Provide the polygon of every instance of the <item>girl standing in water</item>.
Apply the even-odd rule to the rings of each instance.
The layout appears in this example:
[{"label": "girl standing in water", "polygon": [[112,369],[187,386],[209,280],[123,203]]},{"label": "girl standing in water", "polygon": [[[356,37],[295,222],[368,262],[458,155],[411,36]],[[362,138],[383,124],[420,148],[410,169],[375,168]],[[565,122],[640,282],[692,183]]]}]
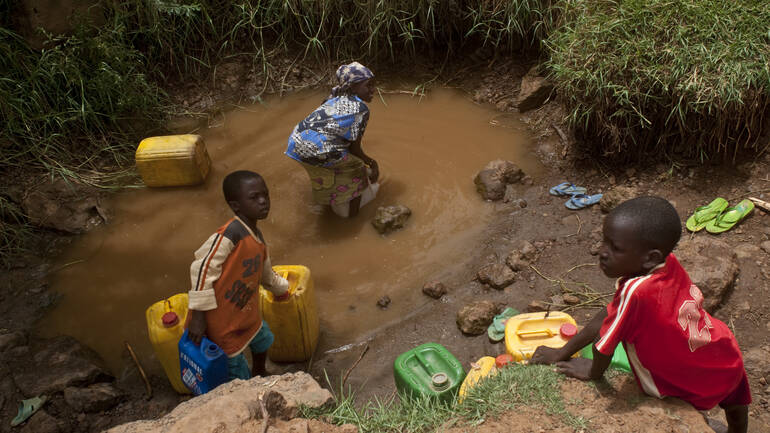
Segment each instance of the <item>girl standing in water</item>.
[{"label": "girl standing in water", "polygon": [[299,162],[309,174],[314,201],[322,205],[329,205],[336,214],[342,217],[355,217],[360,208],[375,197],[379,187],[378,183],[379,171],[377,162],[362,151],[361,142],[369,117],[369,110],[365,102],[371,102],[374,90],[373,72],[356,61],[339,67],[336,72],[339,84],[333,88],[324,103],[296,126],[289,137],[286,155]]}]

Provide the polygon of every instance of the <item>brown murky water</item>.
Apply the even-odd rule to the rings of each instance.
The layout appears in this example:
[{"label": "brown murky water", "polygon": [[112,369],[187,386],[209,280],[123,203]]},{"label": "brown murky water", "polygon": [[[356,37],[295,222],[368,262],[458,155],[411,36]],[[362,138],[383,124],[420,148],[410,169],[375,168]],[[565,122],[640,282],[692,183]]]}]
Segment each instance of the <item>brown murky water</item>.
[{"label": "brown murky water", "polygon": [[[465,261],[494,210],[475,193],[472,177],[490,159],[503,158],[517,162],[529,174],[536,174],[540,166],[526,142],[522,124],[506,115],[506,128],[490,126],[490,120],[500,115],[490,108],[474,105],[464,94],[449,89],[434,91],[421,99],[402,94],[384,95],[370,103],[371,118],[363,143],[365,151],[380,163],[382,185],[378,197],[353,220],[342,220],[312,204],[308,176],[298,164],[284,155],[287,137],[294,125],[320,104],[322,93],[306,93],[269,101],[265,105],[229,112],[221,123],[203,132],[213,162],[212,173],[201,187],[134,190],[113,197],[114,218],[110,223],[80,238],[61,258],[59,265],[83,260],[61,270],[52,277],[53,288],[65,296],[43,323],[42,334],[70,334],[97,350],[117,375],[128,363],[122,359],[123,340],[130,342],[148,370],[162,375],[148,340],[144,312],[149,305],[173,294],[189,290],[189,265],[198,246],[232,215],[221,195],[221,180],[230,170],[249,169],[262,173],[271,192],[272,208],[268,219],[259,223],[267,241],[274,264],[304,264],[311,269],[316,287],[322,327],[319,351],[358,341],[378,328],[396,321],[427,301],[419,289],[428,277],[436,276]],[[405,204],[414,211],[406,229],[382,238],[369,223],[378,205]],[[375,302],[386,293],[393,301],[388,310],[380,310]]]}]

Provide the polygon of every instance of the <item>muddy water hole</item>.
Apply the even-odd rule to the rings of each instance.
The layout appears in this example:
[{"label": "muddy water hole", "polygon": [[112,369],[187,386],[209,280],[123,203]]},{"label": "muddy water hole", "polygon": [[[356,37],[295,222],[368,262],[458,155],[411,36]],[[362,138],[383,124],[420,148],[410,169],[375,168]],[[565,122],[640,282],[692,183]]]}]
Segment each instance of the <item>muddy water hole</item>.
[{"label": "muddy water hole", "polygon": [[[147,338],[144,310],[154,302],[190,289],[189,268],[193,251],[231,215],[221,193],[221,179],[232,170],[249,169],[263,174],[271,194],[271,214],[258,224],[266,238],[273,264],[301,264],[310,267],[315,284],[321,327],[320,352],[331,350],[362,340],[384,326],[395,323],[429,300],[416,289],[445,268],[467,263],[467,249],[476,242],[494,214],[475,191],[473,177],[490,159],[510,159],[532,176],[543,171],[538,160],[530,153],[524,125],[513,116],[505,116],[503,125],[489,121],[501,117],[492,108],[473,104],[466,95],[452,89],[437,89],[425,97],[383,93],[370,103],[371,119],[362,145],[379,163],[382,173],[380,194],[354,219],[342,220],[327,209],[313,204],[306,171],[283,154],[291,128],[318,105],[325,94],[307,92],[228,112],[209,128],[201,131],[213,162],[212,173],[200,187],[143,189],[114,195],[111,205],[115,214],[112,221],[77,240],[60,258],[56,266],[66,266],[52,278],[52,288],[64,296],[38,330],[45,336],[61,333],[73,336],[98,351],[115,374],[133,366],[122,357],[123,341],[129,341],[148,370],[154,374],[163,375]],[[378,206],[404,204],[414,212],[405,229],[384,237],[369,224]],[[377,300],[386,295],[394,301],[388,309],[378,308]]]}]

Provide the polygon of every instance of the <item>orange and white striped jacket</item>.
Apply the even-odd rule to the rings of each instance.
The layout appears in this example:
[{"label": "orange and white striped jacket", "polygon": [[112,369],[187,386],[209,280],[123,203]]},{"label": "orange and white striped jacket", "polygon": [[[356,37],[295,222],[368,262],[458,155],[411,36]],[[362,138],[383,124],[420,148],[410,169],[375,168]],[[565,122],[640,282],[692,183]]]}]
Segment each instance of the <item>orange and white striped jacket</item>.
[{"label": "orange and white striped jacket", "polygon": [[289,285],[288,281],[278,275],[272,270],[265,243],[245,224],[238,217],[234,217],[218,229],[195,253],[195,259],[191,265],[191,278],[192,288],[189,293],[189,310],[206,311],[206,336],[220,346],[229,357],[239,355],[260,329],[262,324],[259,289],[260,283],[278,297],[287,292]]}]

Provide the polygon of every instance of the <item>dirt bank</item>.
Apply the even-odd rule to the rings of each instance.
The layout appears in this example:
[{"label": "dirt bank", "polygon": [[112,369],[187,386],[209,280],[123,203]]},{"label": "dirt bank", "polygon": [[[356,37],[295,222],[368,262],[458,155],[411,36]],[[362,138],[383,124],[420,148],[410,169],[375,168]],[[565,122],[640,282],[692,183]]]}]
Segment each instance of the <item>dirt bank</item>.
[{"label": "dirt bank", "polygon": [[[550,196],[547,188],[567,180],[588,187],[592,193],[605,192],[624,185],[636,194],[659,194],[672,201],[684,220],[694,209],[720,195],[733,203],[749,194],[770,196],[769,157],[740,161],[736,164],[697,166],[679,162],[640,163],[632,167],[618,167],[581,157],[580,149],[561,121],[562,109],[553,101],[542,108],[525,114],[537,143],[533,149],[550,169],[530,184],[517,185],[513,192],[519,201],[488,203],[498,215],[475,245],[468,245],[467,261],[447,265],[442,272],[425,276],[425,281],[440,280],[449,288],[449,294],[405,318],[401,323],[372,334],[369,338],[334,353],[316,353],[309,372],[322,384],[326,373],[334,385],[350,370],[347,384],[357,391],[360,400],[393,394],[392,363],[398,354],[426,341],[442,343],[466,365],[482,355],[502,353],[503,346],[491,344],[485,336],[467,337],[455,325],[456,312],[468,303],[480,299],[503,303],[523,311],[533,299],[558,304],[565,300],[560,281],[584,283],[581,299],[588,302],[596,294],[611,292],[611,283],[592,265],[597,259],[591,255],[603,216],[598,206],[575,212],[564,208],[563,199]],[[770,287],[766,270],[770,255],[759,246],[770,238],[770,218],[757,209],[739,228],[716,237],[702,232],[695,237],[726,242],[737,254],[739,277],[714,314],[734,330],[745,356],[755,400],[750,409],[750,432],[770,431],[768,346]],[[129,367],[111,377],[95,376],[96,383],[113,383],[121,393],[120,403],[110,409],[81,413],[68,404],[61,389],[54,391],[53,400],[45,407],[47,431],[96,431],[131,420],[157,417],[169,411],[180,401],[162,377],[150,377],[155,396],[149,401],[144,399],[144,386],[135,368]],[[54,271],[46,261],[65,247],[71,237],[53,234],[42,239],[32,254],[16,259],[11,270],[0,277],[0,294],[4,311],[0,324],[7,332],[28,330],[57,299],[47,288],[46,276]],[[531,65],[497,61],[487,70],[443,71],[443,84],[463,87],[475,101],[495,104],[502,112],[497,125],[504,127],[505,113],[513,112],[519,82]],[[2,347],[0,418],[10,420],[16,412],[16,400],[23,398],[18,371],[29,366],[45,370],[45,361],[29,363],[50,344],[25,334]],[[498,291],[476,281],[477,270],[490,263],[503,263],[509,252],[523,239],[532,243],[538,254],[531,267],[520,272],[512,285]],[[582,324],[600,306],[595,303],[569,311]],[[206,101],[202,94],[189,89],[177,96],[181,100]],[[307,364],[271,366],[273,372],[308,369]],[[241,82],[240,75],[230,75],[237,78],[222,80],[237,89]],[[354,369],[350,369],[367,344],[370,348]],[[299,70],[297,86],[309,79]],[[216,104],[200,103],[200,110],[212,109]],[[249,92],[232,92],[232,96],[248,98]],[[83,381],[67,384],[71,388],[83,387]],[[9,431],[8,422],[1,423],[0,431]],[[432,77],[429,70],[420,76]],[[566,143],[558,131],[565,133]]]}]

